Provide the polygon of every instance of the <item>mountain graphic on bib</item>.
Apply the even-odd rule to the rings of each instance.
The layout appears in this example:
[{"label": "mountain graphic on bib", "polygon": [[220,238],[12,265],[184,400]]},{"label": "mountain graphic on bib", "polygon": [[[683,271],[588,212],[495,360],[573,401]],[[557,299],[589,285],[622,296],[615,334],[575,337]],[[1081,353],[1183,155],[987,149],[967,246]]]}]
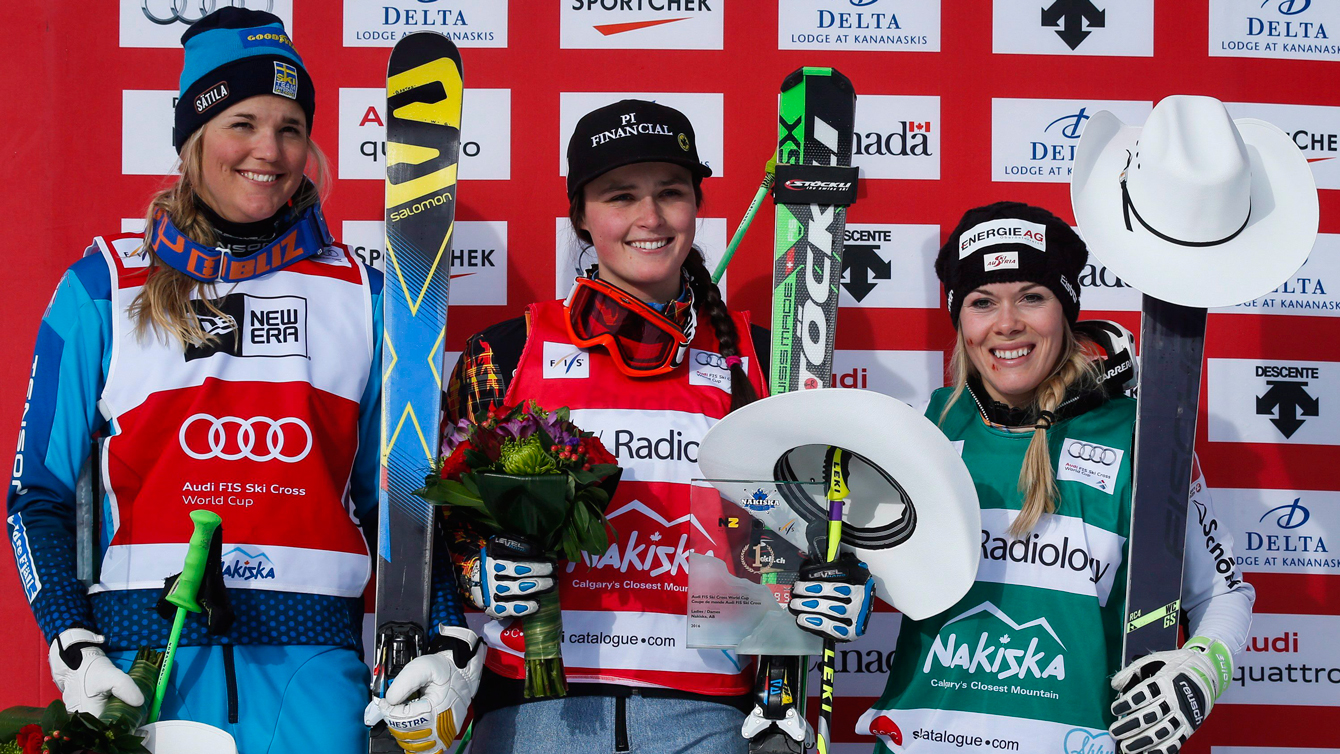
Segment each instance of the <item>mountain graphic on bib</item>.
[{"label": "mountain graphic on bib", "polygon": [[973,676],[996,681],[1049,679],[1064,680],[1066,646],[1045,618],[1026,618],[1022,621],[1016,620],[988,601],[970,609],[947,621],[935,638],[921,670],[930,675],[938,668],[961,668]]}]

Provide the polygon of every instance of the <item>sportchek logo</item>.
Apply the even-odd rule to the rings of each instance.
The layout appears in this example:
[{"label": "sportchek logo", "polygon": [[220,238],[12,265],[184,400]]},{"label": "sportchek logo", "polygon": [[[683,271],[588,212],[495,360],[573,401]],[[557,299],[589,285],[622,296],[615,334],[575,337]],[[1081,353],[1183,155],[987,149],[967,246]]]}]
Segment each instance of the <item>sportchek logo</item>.
[{"label": "sportchek logo", "polygon": [[[593,556],[583,552],[583,562],[591,570],[612,569],[624,573],[641,573],[650,578],[658,577],[664,574],[674,576],[687,573],[689,556],[694,550],[689,545],[690,538],[689,527],[696,529],[710,542],[714,541],[692,512],[670,520],[645,503],[636,499],[607,514],[609,521],[630,515],[613,525],[623,533],[603,555]],[[576,566],[576,562],[568,562],[567,571],[572,572]]]},{"label": "sportchek logo", "polygon": [[723,49],[723,0],[565,0],[560,17],[560,33],[561,47],[567,49]]},{"label": "sportchek logo", "polygon": [[[468,305],[507,305],[508,253],[508,221],[456,221],[453,233],[451,256],[451,304]],[[383,221],[370,220],[345,220],[342,224],[340,237],[358,259],[380,271],[385,271],[385,234]]]},{"label": "sportchek logo", "polygon": [[[1066,646],[1044,617],[1020,623],[988,601],[950,619],[935,638],[924,662],[922,672],[931,675],[936,668],[959,669],[965,674],[1001,681],[1035,681],[1032,687],[1011,686],[1013,693],[1056,700],[1060,698],[1057,693],[1037,686],[1036,682],[1052,678],[1064,681]],[[936,680],[949,690],[975,693],[964,680]]]},{"label": "sportchek logo", "polygon": [[1340,189],[1340,107],[1328,106],[1294,105],[1250,103],[1226,103],[1227,110],[1235,118],[1250,117],[1265,120],[1278,126],[1285,131],[1306,157],[1311,165],[1318,189]]},{"label": "sportchek logo", "polygon": [[981,558],[978,573],[978,581],[1028,586],[1097,597],[1101,607],[1106,605],[1121,565],[1125,538],[1069,516],[1053,515],[1044,518],[1027,538],[1017,539],[1007,533],[1019,512],[994,508],[982,511]]},{"label": "sportchek logo", "polygon": [[676,411],[632,411],[601,409],[578,409],[572,411],[572,422],[596,434],[624,468],[623,479],[635,481],[685,483],[700,475],[697,466],[699,444],[703,436],[716,421],[700,415]]}]

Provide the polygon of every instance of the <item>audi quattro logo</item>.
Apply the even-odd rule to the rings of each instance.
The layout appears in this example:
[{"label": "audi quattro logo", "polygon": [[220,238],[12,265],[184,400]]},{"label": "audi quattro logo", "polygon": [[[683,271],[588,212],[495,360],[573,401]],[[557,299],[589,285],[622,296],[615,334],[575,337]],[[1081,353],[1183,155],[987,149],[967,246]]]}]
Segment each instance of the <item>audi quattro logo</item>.
[{"label": "audi quattro logo", "polygon": [[711,367],[724,370],[728,368],[724,357],[716,353],[705,351],[695,351],[694,360],[698,365]]},{"label": "audi quattro logo", "polygon": [[233,416],[217,417],[203,413],[197,413],[188,418],[179,429],[179,443],[185,453],[193,459],[204,460],[216,458],[227,461],[246,460],[261,462],[276,460],[286,463],[296,463],[307,457],[313,446],[313,435],[309,426],[301,419],[290,417],[277,419],[261,416],[245,419]]},{"label": "audi quattro logo", "polygon": [[1118,461],[1118,455],[1114,449],[1077,441],[1072,441],[1066,451],[1071,457],[1100,464],[1106,466],[1112,466]]},{"label": "audi quattro logo", "polygon": [[[141,8],[145,17],[154,24],[167,26],[179,22],[186,25],[191,25],[218,8],[221,3],[217,0],[147,0],[143,0]],[[274,0],[251,0],[226,0],[221,5],[273,12]]]}]

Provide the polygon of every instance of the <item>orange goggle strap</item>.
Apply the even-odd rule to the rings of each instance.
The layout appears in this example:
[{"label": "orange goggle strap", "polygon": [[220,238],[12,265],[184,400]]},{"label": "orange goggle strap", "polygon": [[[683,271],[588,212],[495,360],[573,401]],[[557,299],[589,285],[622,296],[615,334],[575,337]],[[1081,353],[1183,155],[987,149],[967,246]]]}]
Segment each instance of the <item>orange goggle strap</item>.
[{"label": "orange goggle strap", "polygon": [[696,329],[697,315],[689,288],[689,320],[683,330],[666,316],[631,294],[612,284],[593,278],[578,278],[564,303],[566,328],[575,345],[585,348],[598,345],[605,348],[621,371],[631,377],[647,377],[669,372],[683,362]]}]

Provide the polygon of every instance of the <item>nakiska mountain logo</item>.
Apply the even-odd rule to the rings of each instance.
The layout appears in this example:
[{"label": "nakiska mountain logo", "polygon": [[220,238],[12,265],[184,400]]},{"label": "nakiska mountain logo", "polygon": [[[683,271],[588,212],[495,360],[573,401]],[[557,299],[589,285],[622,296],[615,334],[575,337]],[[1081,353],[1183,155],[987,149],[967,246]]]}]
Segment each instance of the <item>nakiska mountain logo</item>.
[{"label": "nakiska mountain logo", "polygon": [[1210,3],[1209,36],[1209,55],[1222,56],[1316,60],[1340,60],[1340,43],[1332,34],[1340,31],[1340,3],[1309,0],[1218,0]]},{"label": "nakiska mountain logo", "polygon": [[[934,639],[923,665],[922,672],[930,675],[934,668],[958,668],[970,676],[979,676],[996,681],[1042,681],[1053,678],[1064,681],[1066,675],[1065,658],[1067,647],[1045,617],[1019,623],[988,600],[948,620]],[[1017,695],[1059,700],[1059,694],[1046,688],[1026,687],[1012,684],[1004,690]],[[965,681],[937,680],[949,690],[979,693]],[[951,627],[970,620],[973,628],[966,626]]]},{"label": "nakiska mountain logo", "polygon": [[[652,578],[667,574],[674,576],[688,571],[688,557],[695,551],[689,545],[689,535],[687,531],[680,532],[677,539],[665,539],[672,529],[679,529],[687,525],[695,529],[709,542],[716,543],[692,512],[670,520],[640,500],[634,500],[607,514],[607,519],[611,521],[636,512],[653,523],[649,536],[643,533],[644,525],[633,524],[613,543],[603,555],[593,556],[583,552],[583,561],[588,568],[595,570],[613,568],[622,573],[640,572]],[[576,563],[570,562],[567,569],[569,573],[575,569]]]},{"label": "nakiska mountain logo", "polygon": [[263,551],[253,554],[240,547],[234,547],[222,555],[223,576],[227,579],[247,582],[260,581],[272,581],[276,578],[275,565]]},{"label": "nakiska mountain logo", "polygon": [[935,52],[940,50],[941,0],[779,0],[778,49],[916,51]]},{"label": "nakiska mountain logo", "polygon": [[723,48],[723,32],[724,0],[565,0],[560,17],[560,39],[562,49],[705,49],[718,50]]},{"label": "nakiska mountain logo", "polygon": [[749,510],[757,512],[767,512],[777,507],[778,501],[771,499],[767,493],[760,488],[749,497],[740,501],[741,506]]}]

